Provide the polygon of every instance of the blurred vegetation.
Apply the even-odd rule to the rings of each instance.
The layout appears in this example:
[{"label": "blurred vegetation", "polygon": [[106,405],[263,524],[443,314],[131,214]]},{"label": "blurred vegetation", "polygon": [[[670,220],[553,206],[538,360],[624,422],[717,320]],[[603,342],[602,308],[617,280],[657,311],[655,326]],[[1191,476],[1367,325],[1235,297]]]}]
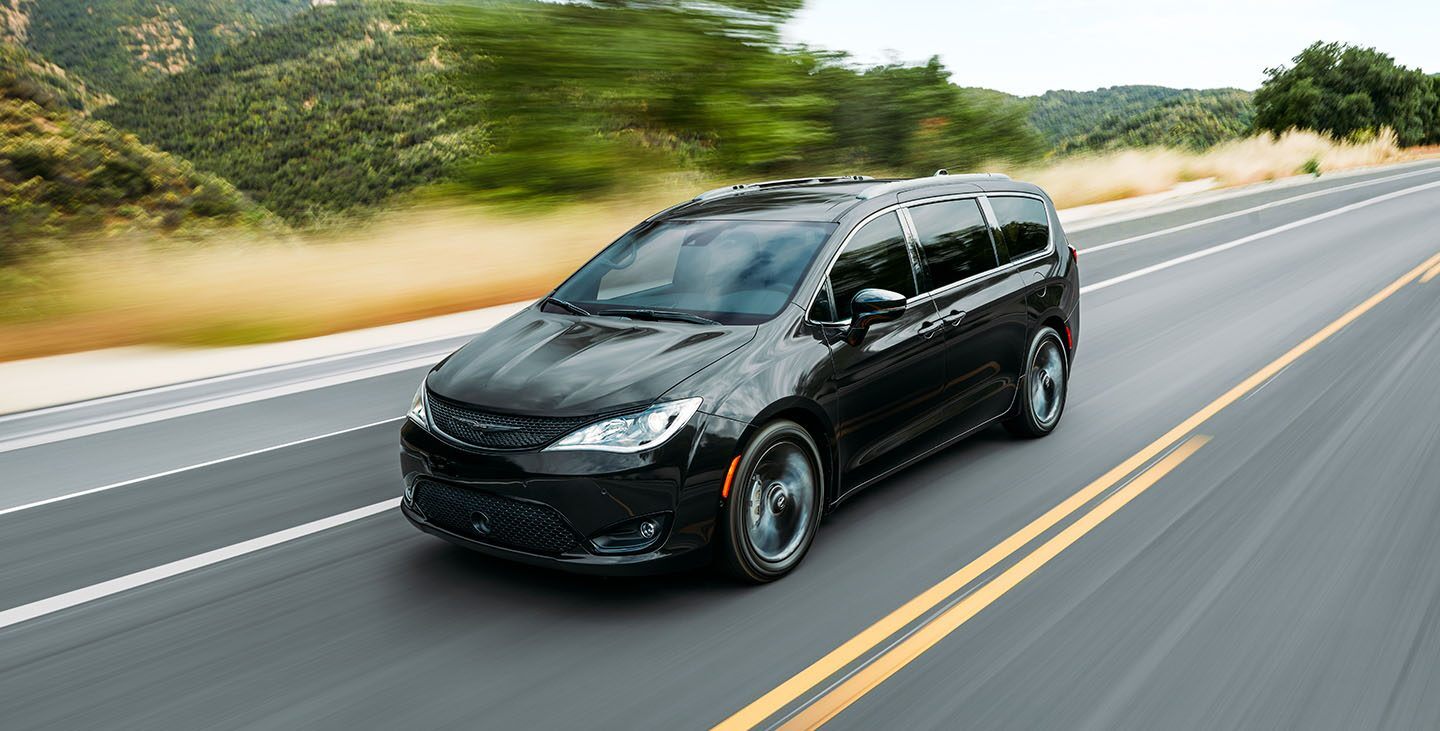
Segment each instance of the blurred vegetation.
[{"label": "blurred vegetation", "polygon": [[10,44],[0,43],[0,214],[0,265],[15,262],[31,251],[24,242],[34,237],[121,230],[156,229],[171,231],[208,225],[265,221],[269,216],[222,179],[193,169],[189,163],[142,144],[137,138],[86,116],[83,110],[93,96],[38,56]]},{"label": "blurred vegetation", "polygon": [[[804,0],[432,0],[0,0],[0,359],[141,342],[245,342],[312,335],[523,299],[544,292],[611,235],[679,197],[722,181],[829,174],[927,175],[939,168],[1005,170],[1043,185],[1065,207],[1171,190],[1182,181],[1204,179],[1221,186],[1391,162],[1412,155],[1395,145],[1440,141],[1440,79],[1401,67],[1375,50],[1317,43],[1271,76],[1259,92],[1126,86],[1021,98],[988,89],[959,87],[940,60],[862,66],[843,53],[783,44],[778,31]],[[504,206],[395,206],[414,191],[438,198],[453,192]],[[1305,132],[1250,138],[1254,131],[1292,128],[1320,129],[1342,140]],[[355,217],[390,208],[360,227]]]},{"label": "blurred vegetation", "polygon": [[424,16],[405,4],[344,1],[299,15],[287,23],[260,30],[182,72],[157,81],[99,112],[103,118],[232,181],[269,209],[295,223],[312,223],[334,213],[378,204],[393,195],[438,180],[451,164],[483,154],[486,140],[477,120],[481,107],[475,98],[440,84],[440,40],[426,29]]},{"label": "blurred vegetation", "polygon": [[969,167],[991,159],[1018,161],[1040,156],[1044,145],[1025,123],[1025,105],[957,88],[937,60],[916,68],[894,65],[856,71],[843,56],[781,47],[777,28],[800,3],[754,1],[719,3],[613,0],[589,5],[506,2],[444,8],[440,27],[461,60],[451,77],[456,88],[485,100],[495,144],[494,152],[465,166],[460,178],[473,189],[491,197],[566,196],[614,187],[632,178],[636,170],[696,167],[720,176],[806,174],[864,169],[927,174],[942,166]]},{"label": "blurred vegetation", "polygon": [[284,220],[292,227],[315,228],[377,209],[416,190],[454,191],[515,207],[574,201],[655,181],[683,180],[687,190],[718,181],[825,174],[926,175],[939,168],[1038,170],[1098,153],[1154,146],[1197,152],[1239,140],[1259,129],[1315,128],[1363,143],[1391,126],[1402,144],[1440,141],[1440,80],[1399,66],[1375,50],[1319,43],[1297,56],[1294,67],[1274,69],[1260,93],[1122,85],[1088,92],[1056,91],[1029,98],[956,85],[940,60],[861,66],[844,53],[782,44],[779,30],[804,0],[440,0],[428,4],[381,0],[0,0],[0,74],[5,114],[0,147],[0,230],[10,242],[127,229],[174,231],[204,225]]},{"label": "blurred vegetation", "polygon": [[1294,128],[1315,130],[1342,138],[1374,136],[1383,128],[1393,129],[1401,146],[1440,143],[1440,77],[1427,76],[1424,72],[1397,65],[1391,57],[1374,49],[1318,41],[1293,58],[1293,66],[1267,69],[1267,79],[1255,95],[1257,129],[1278,133]]}]

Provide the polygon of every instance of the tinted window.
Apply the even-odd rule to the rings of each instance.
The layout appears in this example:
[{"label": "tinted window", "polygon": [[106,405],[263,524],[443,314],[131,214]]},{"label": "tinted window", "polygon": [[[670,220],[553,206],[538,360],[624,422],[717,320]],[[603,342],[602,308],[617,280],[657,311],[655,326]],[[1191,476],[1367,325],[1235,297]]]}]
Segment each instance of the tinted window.
[{"label": "tinted window", "polygon": [[555,295],[602,316],[612,309],[631,308],[657,309],[698,314],[728,324],[755,324],[775,315],[790,301],[804,273],[835,226],[829,223],[707,220],[671,220],[646,226],[619,239],[559,287]]},{"label": "tinted window", "polygon": [[990,237],[988,227],[977,201],[971,199],[940,202],[914,207],[910,211],[928,266],[932,287],[938,288],[984,272],[999,265]]},{"label": "tinted window", "polygon": [[1018,260],[1046,249],[1049,241],[1049,223],[1045,204],[1037,199],[1017,197],[990,197],[990,203],[995,213],[1011,260]]},{"label": "tinted window", "polygon": [[844,320],[850,317],[850,302],[854,295],[862,289],[875,288],[893,291],[909,297],[917,294],[910,260],[903,231],[895,213],[889,213],[869,222],[854,234],[836,261],[831,273],[831,287],[837,312],[832,320]]}]

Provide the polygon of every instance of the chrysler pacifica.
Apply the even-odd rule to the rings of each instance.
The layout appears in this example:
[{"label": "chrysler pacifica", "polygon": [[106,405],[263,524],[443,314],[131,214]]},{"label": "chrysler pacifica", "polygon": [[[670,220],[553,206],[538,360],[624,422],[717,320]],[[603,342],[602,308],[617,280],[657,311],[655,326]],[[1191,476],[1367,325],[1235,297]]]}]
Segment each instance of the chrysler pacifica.
[{"label": "chrysler pacifica", "polygon": [[1077,259],[1043,190],[999,175],[938,175],[926,179],[884,181],[854,176],[745,184],[713,191],[650,217],[612,243],[544,298],[481,335],[430,370],[416,394],[402,433],[403,514],[420,529],[478,551],[519,561],[599,573],[646,573],[714,563],[743,579],[762,583],[787,574],[803,559],[825,514],[862,488],[995,422],[1021,437],[1044,437],[1061,420],[1079,329]]}]

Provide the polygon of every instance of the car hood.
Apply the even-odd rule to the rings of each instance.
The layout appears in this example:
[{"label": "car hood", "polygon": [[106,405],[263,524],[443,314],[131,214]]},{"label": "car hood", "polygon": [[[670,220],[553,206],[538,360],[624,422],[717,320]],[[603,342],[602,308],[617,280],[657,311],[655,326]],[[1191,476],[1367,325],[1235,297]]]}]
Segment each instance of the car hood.
[{"label": "car hood", "polygon": [[532,415],[570,416],[606,413],[650,403],[683,380],[738,349],[756,335],[754,326],[714,326],[595,317],[577,318],[525,310],[479,336],[441,363],[428,377],[428,388],[439,396],[494,411]]}]

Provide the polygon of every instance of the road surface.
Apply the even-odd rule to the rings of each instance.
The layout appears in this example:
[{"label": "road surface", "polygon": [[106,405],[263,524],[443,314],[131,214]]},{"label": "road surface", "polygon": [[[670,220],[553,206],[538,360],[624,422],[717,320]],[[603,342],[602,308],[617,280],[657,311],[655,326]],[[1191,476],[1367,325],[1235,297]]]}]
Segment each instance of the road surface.
[{"label": "road surface", "polygon": [[807,562],[785,581],[750,589],[705,573],[648,579],[592,579],[507,565],[422,536],[390,508],[399,490],[395,433],[426,362],[455,342],[342,359],[0,419],[0,728],[683,728],[827,725],[831,728],[1440,728],[1440,270],[1421,266],[1440,253],[1440,164],[1393,168],[1218,201],[1072,234],[1082,254],[1083,334],[1064,423],[1050,438],[1027,443],[988,431],[880,483],[827,517]]}]

